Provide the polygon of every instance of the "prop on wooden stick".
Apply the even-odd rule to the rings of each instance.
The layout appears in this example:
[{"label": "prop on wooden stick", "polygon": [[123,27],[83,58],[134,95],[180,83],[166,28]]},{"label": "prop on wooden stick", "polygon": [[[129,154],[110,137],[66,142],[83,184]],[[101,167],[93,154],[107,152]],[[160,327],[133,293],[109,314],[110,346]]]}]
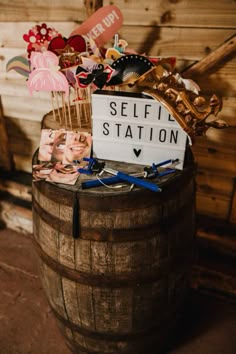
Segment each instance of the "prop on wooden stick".
[{"label": "prop on wooden stick", "polygon": [[123,21],[123,16],[121,12],[117,6],[113,5],[108,5],[100,8],[92,15],[81,25],[76,28],[70,35],[70,37],[78,34],[86,36],[88,38],[93,38],[98,46],[101,47],[105,45],[119,30],[122,25]]},{"label": "prop on wooden stick", "polygon": [[[217,120],[206,121],[211,114],[217,115],[221,108],[222,102],[214,93],[209,100],[199,93],[200,89],[195,82],[178,74],[173,74],[176,58],[155,58],[136,53],[127,48],[128,43],[124,40],[119,39],[117,32],[122,24],[123,18],[119,9],[112,4],[101,8],[82,24],[73,31],[67,39],[56,30],[44,24],[35,26],[23,37],[27,44],[28,59],[19,56],[10,60],[7,65],[7,70],[14,70],[28,78],[27,86],[30,92],[43,90],[51,91],[54,118],[60,122],[60,126],[74,128],[72,116],[76,116],[76,128],[82,128],[85,121],[86,128],[91,127],[91,95],[96,89],[125,90],[131,86],[151,96],[165,106],[187,134],[192,138],[196,135],[203,135],[209,127],[222,128],[228,126],[225,122]],[[114,47],[106,49],[102,46],[111,39],[114,37]]]}]

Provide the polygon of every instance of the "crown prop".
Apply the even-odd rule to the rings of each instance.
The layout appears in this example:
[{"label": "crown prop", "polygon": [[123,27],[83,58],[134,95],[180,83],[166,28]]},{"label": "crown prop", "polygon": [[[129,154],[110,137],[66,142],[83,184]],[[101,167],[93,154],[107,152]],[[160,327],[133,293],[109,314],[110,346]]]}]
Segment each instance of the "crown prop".
[{"label": "crown prop", "polygon": [[221,109],[223,103],[214,93],[209,100],[204,97],[197,94],[193,91],[186,88],[183,80],[179,80],[177,76],[173,74],[167,74],[163,66],[158,65],[153,68],[142,75],[135,83],[138,87],[141,87],[143,92],[149,95],[158,101],[160,101],[170,112],[186,133],[192,138],[197,135],[203,135],[209,127],[220,128],[225,128],[228,124],[221,120],[215,120],[207,123],[206,120],[212,113],[216,116]]}]

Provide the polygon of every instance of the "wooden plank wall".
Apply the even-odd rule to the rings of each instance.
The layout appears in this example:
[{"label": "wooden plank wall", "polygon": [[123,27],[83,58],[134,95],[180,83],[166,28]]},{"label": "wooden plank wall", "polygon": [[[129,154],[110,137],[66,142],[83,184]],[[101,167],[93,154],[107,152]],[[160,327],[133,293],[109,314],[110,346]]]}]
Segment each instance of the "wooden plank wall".
[{"label": "wooden plank wall", "polygon": [[[39,143],[40,123],[44,114],[51,110],[51,103],[48,94],[41,93],[29,98],[24,79],[19,75],[12,72],[6,73],[5,67],[8,60],[14,56],[24,53],[26,49],[26,44],[21,37],[36,23],[45,22],[49,25],[54,27],[66,36],[79,24],[87,18],[88,14],[93,12],[95,7],[111,4],[118,6],[124,15],[124,23],[120,31],[120,37],[126,39],[130,47],[141,53],[163,57],[176,56],[178,70],[181,71],[193,63],[199,61],[236,33],[236,2],[232,0],[216,0],[212,2],[204,0],[155,0],[140,1],[136,0],[93,1],[71,0],[66,1],[59,0],[49,2],[45,0],[37,2],[31,0],[25,1],[12,0],[11,2],[0,1],[0,92],[3,111],[10,149],[17,171],[31,172],[31,161],[32,155]],[[198,138],[193,147],[193,152],[198,165],[197,182],[197,210],[199,215],[216,218],[224,222],[236,224],[235,208],[236,152],[236,58],[234,53],[230,58],[226,58],[209,72],[194,79],[200,86],[204,94],[216,93],[223,98],[223,109],[218,117],[227,121],[231,127],[223,131],[210,130],[206,138]],[[0,167],[2,158],[0,156]]]}]

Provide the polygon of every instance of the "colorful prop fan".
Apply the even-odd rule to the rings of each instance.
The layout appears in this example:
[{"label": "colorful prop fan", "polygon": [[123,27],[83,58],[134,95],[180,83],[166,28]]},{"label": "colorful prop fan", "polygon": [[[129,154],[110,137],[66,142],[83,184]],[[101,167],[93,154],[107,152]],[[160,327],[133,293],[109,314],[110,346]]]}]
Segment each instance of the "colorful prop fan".
[{"label": "colorful prop fan", "polygon": [[114,62],[111,66],[115,71],[111,78],[107,84],[108,85],[123,85],[132,84],[141,76],[146,72],[148,71],[154,66],[152,62],[147,58],[145,56],[137,55],[130,54],[130,55],[121,56],[120,58],[115,61]]}]

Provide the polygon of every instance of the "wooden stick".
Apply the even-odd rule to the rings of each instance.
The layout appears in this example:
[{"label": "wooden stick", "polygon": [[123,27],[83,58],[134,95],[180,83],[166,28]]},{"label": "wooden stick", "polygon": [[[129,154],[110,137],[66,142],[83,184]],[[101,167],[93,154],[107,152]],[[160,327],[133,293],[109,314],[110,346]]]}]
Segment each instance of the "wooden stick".
[{"label": "wooden stick", "polygon": [[195,63],[191,66],[187,68],[182,72],[181,76],[185,78],[190,78],[205,74],[216,67],[216,66],[224,64],[236,54],[236,34],[233,35],[233,36],[228,39],[221,45],[216,49],[213,51],[208,55],[196,63]]},{"label": "wooden stick", "polygon": [[71,111],[70,96],[70,90],[69,92],[67,104],[68,115],[69,117],[70,127],[72,130],[72,124]]},{"label": "wooden stick", "polygon": [[54,105],[54,94],[52,90],[51,92],[51,100],[53,111],[53,117],[56,122],[55,106]]},{"label": "wooden stick", "polygon": [[76,113],[76,119],[79,126],[81,127],[80,109],[79,100],[78,102],[79,92],[79,88],[80,87],[76,86],[75,91],[75,97]]},{"label": "wooden stick", "polygon": [[61,92],[62,104],[62,116],[65,127],[67,128],[67,117],[65,103],[64,92]]},{"label": "wooden stick", "polygon": [[62,122],[62,120],[60,112],[60,108],[58,96],[58,92],[55,92],[56,100],[57,104],[57,108],[59,119],[60,125]]}]

